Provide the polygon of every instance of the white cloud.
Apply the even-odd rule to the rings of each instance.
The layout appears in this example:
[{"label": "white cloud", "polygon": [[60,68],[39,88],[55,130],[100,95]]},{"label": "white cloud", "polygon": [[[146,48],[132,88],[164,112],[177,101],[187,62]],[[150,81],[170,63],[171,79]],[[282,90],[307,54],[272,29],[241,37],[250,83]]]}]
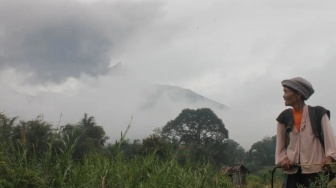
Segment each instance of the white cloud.
[{"label": "white cloud", "polygon": [[[269,0],[247,1],[243,0],[227,1],[216,0],[212,1],[195,0],[161,1],[84,1],[29,1],[0,1],[0,65],[1,97],[8,99],[1,102],[2,111],[31,118],[41,112],[58,122],[59,114],[63,112],[63,121],[74,121],[71,117],[81,118],[84,110],[97,117],[98,122],[109,122],[108,128],[112,132],[114,125],[127,126],[132,115],[136,110],[132,107],[119,105],[123,103],[141,104],[142,97],[131,94],[137,90],[146,86],[146,82],[174,85],[190,89],[204,96],[228,105],[234,113],[228,114],[218,112],[229,130],[231,137],[247,149],[255,142],[260,140],[265,136],[275,135],[275,117],[283,108],[281,80],[297,76],[305,77],[314,85],[316,92],[308,102],[313,105],[322,104],[336,112],[334,105],[336,90],[333,86],[335,63],[334,65],[336,37],[333,33],[336,27],[335,13],[336,3],[332,1],[283,1]],[[130,67],[143,79],[138,86],[128,87],[122,84],[130,82],[109,75],[109,66],[121,62]],[[177,112],[167,110],[148,123],[156,126],[175,116]],[[134,115],[134,122],[145,120],[142,116]],[[133,125],[134,132],[129,132],[134,135],[142,129]],[[57,54],[55,47],[68,47]],[[110,114],[120,116],[118,120],[109,118]],[[73,100],[73,106],[67,106],[66,100]],[[40,97],[21,97],[23,93]],[[36,78],[33,83],[26,81],[32,77]],[[71,98],[78,93],[83,93],[78,98]],[[112,85],[119,84],[118,90]],[[31,108],[19,108],[27,105]],[[140,112],[150,114],[154,112]],[[166,103],[163,97],[162,103]],[[66,106],[66,112],[62,110]]]}]

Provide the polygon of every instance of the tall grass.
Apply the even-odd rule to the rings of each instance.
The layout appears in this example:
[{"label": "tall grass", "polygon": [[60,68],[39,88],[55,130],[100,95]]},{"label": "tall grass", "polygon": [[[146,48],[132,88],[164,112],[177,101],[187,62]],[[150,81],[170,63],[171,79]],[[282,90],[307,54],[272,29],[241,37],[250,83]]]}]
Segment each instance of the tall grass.
[{"label": "tall grass", "polygon": [[[178,162],[176,154],[172,153],[170,158],[163,160],[153,153],[143,156],[137,156],[131,159],[124,156],[122,151],[117,151],[108,157],[100,153],[94,152],[88,152],[80,162],[73,162],[72,157],[78,138],[71,142],[66,142],[66,139],[57,136],[48,143],[49,149],[42,155],[30,155],[25,142],[18,142],[19,146],[1,143],[0,146],[0,187],[19,188],[29,187],[44,188],[50,187],[67,188],[91,187],[96,188],[133,188],[182,187],[186,188],[205,187],[231,187],[231,181],[213,170],[210,165],[196,165],[189,162],[182,166]],[[61,146],[56,149],[55,146]]]},{"label": "tall grass", "polygon": [[[22,141],[14,143],[5,141],[0,134],[0,176],[0,188],[97,188],[188,188],[229,188],[233,187],[232,182],[228,177],[222,175],[209,164],[205,163],[196,164],[186,159],[182,165],[176,152],[172,152],[165,158],[158,157],[155,152],[144,155],[137,155],[131,158],[125,155],[120,146],[125,140],[125,135],[131,126],[129,123],[125,134],[121,134],[121,138],[109,155],[105,155],[94,150],[86,153],[81,161],[74,161],[72,157],[81,136],[76,129],[68,135],[62,136],[59,134],[55,134],[48,144],[48,149],[42,155],[29,150],[27,144],[24,139]],[[249,174],[247,188],[271,187],[271,169],[266,169],[250,175]],[[275,187],[281,187],[282,179],[282,175],[279,171],[276,175]],[[322,184],[317,184],[312,187],[321,187]]]},{"label": "tall grass", "polygon": [[[230,187],[231,185],[228,179],[215,173],[210,166],[205,166],[195,169],[192,165],[181,167],[175,158],[165,162],[161,161],[154,155],[150,155],[143,157],[136,157],[131,160],[120,156],[115,159],[109,159],[99,154],[91,153],[84,157],[83,163],[69,163],[65,158],[59,158],[56,163],[46,167],[41,162],[34,160],[28,165],[9,165],[5,162],[1,162],[1,170],[0,187],[64,187],[68,188],[87,187],[114,187],[119,188],[164,187]],[[15,164],[15,161],[10,162]]]}]

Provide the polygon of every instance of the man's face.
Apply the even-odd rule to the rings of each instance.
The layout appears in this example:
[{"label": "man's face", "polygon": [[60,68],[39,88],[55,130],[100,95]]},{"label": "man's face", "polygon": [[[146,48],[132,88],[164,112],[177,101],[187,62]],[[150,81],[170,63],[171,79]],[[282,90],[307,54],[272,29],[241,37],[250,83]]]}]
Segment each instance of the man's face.
[{"label": "man's face", "polygon": [[294,106],[296,104],[300,103],[300,94],[295,92],[287,87],[283,87],[284,94],[283,97],[285,102],[285,106]]}]

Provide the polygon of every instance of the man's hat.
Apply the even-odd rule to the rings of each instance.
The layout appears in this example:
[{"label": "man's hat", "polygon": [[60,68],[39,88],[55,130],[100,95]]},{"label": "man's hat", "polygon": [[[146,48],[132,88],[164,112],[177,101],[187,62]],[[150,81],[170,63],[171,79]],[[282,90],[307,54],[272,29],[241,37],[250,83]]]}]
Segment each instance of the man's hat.
[{"label": "man's hat", "polygon": [[313,90],[312,84],[303,78],[299,77],[296,77],[291,79],[285,80],[284,79],[281,83],[282,85],[293,89],[301,93],[305,100],[309,99],[309,98],[314,92],[314,88]]}]

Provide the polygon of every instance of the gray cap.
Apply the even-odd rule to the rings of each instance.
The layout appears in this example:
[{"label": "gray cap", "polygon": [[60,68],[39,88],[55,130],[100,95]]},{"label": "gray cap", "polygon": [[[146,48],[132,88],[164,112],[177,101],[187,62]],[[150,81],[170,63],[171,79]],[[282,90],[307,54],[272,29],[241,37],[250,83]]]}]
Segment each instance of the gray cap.
[{"label": "gray cap", "polygon": [[293,89],[297,91],[303,95],[304,99],[305,100],[309,99],[309,98],[314,92],[314,88],[313,90],[312,84],[303,78],[299,77],[296,77],[291,79],[285,80],[284,80],[280,83],[284,86],[286,86]]}]

